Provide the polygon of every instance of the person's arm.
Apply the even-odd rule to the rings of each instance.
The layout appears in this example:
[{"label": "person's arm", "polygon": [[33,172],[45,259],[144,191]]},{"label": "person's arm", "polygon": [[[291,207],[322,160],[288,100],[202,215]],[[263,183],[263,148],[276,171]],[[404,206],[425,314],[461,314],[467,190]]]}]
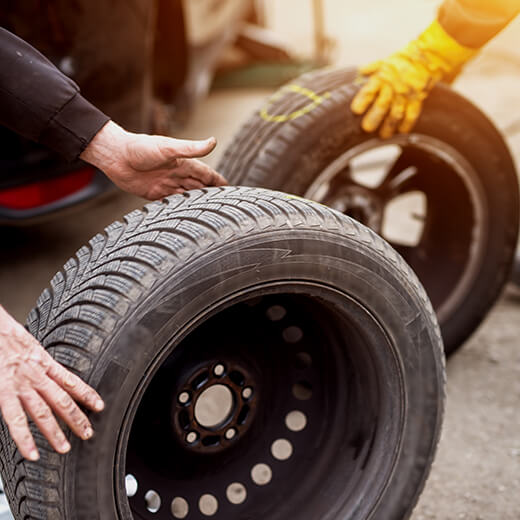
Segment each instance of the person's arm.
[{"label": "person's arm", "polygon": [[435,84],[441,81],[452,81],[458,74],[466,62],[470,60],[484,44],[511,21],[520,11],[520,0],[446,0],[441,6],[437,18],[417,39],[413,40],[401,50],[384,59],[361,68],[360,75],[366,80],[352,102],[351,109],[355,114],[364,115],[360,126],[367,132],[373,132],[379,128],[379,133],[382,138],[391,137],[395,132],[408,133],[413,127],[421,112],[423,102]]},{"label": "person's arm", "polygon": [[4,29],[0,27],[0,123],[25,137],[45,145],[71,161],[79,157],[99,168],[121,189],[151,200],[192,189],[208,186],[221,186],[227,184],[224,178],[204,163],[195,159],[206,155],[214,149],[216,142],[214,137],[203,141],[180,140],[167,137],[136,134],[124,130],[82,96],[77,85],[69,78],[60,72],[49,60],[27,43]]},{"label": "person's arm", "polygon": [[495,36],[520,13],[520,0],[445,0],[439,8],[437,19],[442,28],[461,45],[472,48],[480,48]]},{"label": "person's arm", "polygon": [[72,160],[78,157],[95,135],[107,122],[110,118],[91,104],[80,94],[78,85],[60,71],[46,58],[33,47],[7,30],[0,28],[0,124],[29,139],[38,142],[59,153],[67,159]]}]

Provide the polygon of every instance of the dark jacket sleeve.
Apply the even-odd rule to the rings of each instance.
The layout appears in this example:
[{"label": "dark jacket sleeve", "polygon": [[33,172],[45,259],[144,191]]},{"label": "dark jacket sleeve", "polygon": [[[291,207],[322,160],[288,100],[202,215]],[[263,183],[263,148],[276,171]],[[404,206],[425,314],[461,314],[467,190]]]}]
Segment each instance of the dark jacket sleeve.
[{"label": "dark jacket sleeve", "polygon": [[473,48],[479,48],[492,38],[520,13],[520,0],[445,0],[438,11],[438,20],[445,31],[462,45]]},{"label": "dark jacket sleeve", "polygon": [[69,160],[77,158],[98,131],[102,128],[109,118],[80,95],[77,84],[58,70],[54,65],[28,43],[0,27],[0,123],[25,137],[42,144],[56,151]]}]

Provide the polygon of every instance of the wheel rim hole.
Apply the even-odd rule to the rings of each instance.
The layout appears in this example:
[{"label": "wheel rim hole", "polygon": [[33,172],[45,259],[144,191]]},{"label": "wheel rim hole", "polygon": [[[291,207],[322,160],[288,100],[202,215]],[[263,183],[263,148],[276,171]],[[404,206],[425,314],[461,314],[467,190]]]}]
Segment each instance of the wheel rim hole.
[{"label": "wheel rim hole", "polygon": [[125,478],[125,485],[127,497],[134,497],[137,492],[138,488],[138,484],[137,480],[134,475],[130,474],[128,474]]},{"label": "wheel rim hole", "polygon": [[279,439],[274,441],[271,447],[271,452],[274,458],[278,460],[283,461],[288,460],[292,456],[293,452],[293,447],[291,442],[286,439]]},{"label": "wheel rim hole", "polygon": [[227,440],[232,440],[237,434],[237,432],[235,428],[230,428],[226,431],[225,436]]},{"label": "wheel rim hole", "polygon": [[189,512],[189,507],[188,503],[183,497],[177,497],[172,500],[171,507],[171,512],[173,517],[177,519],[182,519],[186,518]]},{"label": "wheel rim hole", "polygon": [[202,444],[207,447],[212,446],[218,446],[220,442],[220,437],[217,435],[211,435],[204,437],[202,440]]},{"label": "wheel rim hole", "polygon": [[307,369],[311,367],[313,361],[311,355],[306,352],[300,352],[296,354],[296,367],[302,370]]},{"label": "wheel rim hole", "polygon": [[242,407],[242,408],[237,418],[237,423],[240,425],[244,425],[247,420],[249,414],[250,408],[247,404]]},{"label": "wheel rim hole", "polygon": [[270,307],[269,307],[266,312],[267,318],[272,321],[280,321],[286,316],[287,312],[285,308],[280,305],[274,305]]},{"label": "wheel rim hole", "polygon": [[237,505],[241,504],[246,501],[247,496],[247,492],[246,488],[243,484],[239,483],[232,483],[227,487],[226,494],[227,498],[230,503]]},{"label": "wheel rim hole", "polygon": [[146,507],[149,512],[154,513],[158,512],[161,506],[161,500],[160,496],[157,492],[153,490],[149,490],[145,495],[145,499]]},{"label": "wheel rim hole", "polygon": [[294,410],[289,413],[286,417],[285,423],[288,429],[294,432],[299,432],[305,429],[307,425],[307,418],[305,414],[300,411]]},{"label": "wheel rim hole", "polygon": [[201,426],[209,429],[213,429],[228,421],[232,413],[234,405],[234,399],[231,391],[226,385],[216,384],[205,390],[198,398],[195,405],[195,417],[197,421]]},{"label": "wheel rim hole", "polygon": [[205,384],[206,384],[209,378],[209,373],[208,371],[204,371],[204,372],[200,374],[193,380],[192,385],[193,389],[196,390],[200,388]]},{"label": "wheel rim hole", "polygon": [[214,368],[214,372],[215,376],[220,377],[225,374],[225,367],[224,365],[219,363]]},{"label": "wheel rim hole", "polygon": [[190,394],[187,392],[185,391],[180,393],[178,399],[179,403],[183,405],[188,404],[188,403],[190,400]]},{"label": "wheel rim hole", "polygon": [[303,337],[303,333],[302,329],[296,326],[291,326],[284,329],[282,333],[282,336],[285,342],[290,343],[296,343],[300,341]]},{"label": "wheel rim hole", "polygon": [[254,466],[251,471],[251,475],[252,481],[256,484],[260,486],[266,485],[270,483],[272,479],[272,471],[270,466],[263,463],[261,463]]},{"label": "wheel rim hole", "polygon": [[179,423],[182,429],[186,430],[189,428],[190,424],[190,416],[187,410],[182,410],[179,414]]},{"label": "wheel rim hole", "polygon": [[253,393],[253,389],[251,387],[247,387],[243,389],[242,393],[242,397],[247,400],[248,400],[252,397]]},{"label": "wheel rim hole", "polygon": [[295,398],[299,400],[304,401],[311,399],[313,393],[312,389],[312,385],[308,382],[304,381],[301,381],[293,385],[292,391]]},{"label": "wheel rim hole", "polygon": [[243,374],[237,370],[233,370],[229,375],[229,377],[233,383],[234,383],[238,386],[243,386],[245,382],[245,378]]},{"label": "wheel rim hole", "polygon": [[196,432],[192,431],[193,432],[189,432],[186,437],[186,441],[190,444],[192,444],[196,442],[198,438],[198,434]]},{"label": "wheel rim hole", "polygon": [[199,509],[202,514],[206,516],[211,516],[215,515],[218,510],[218,500],[213,495],[209,494],[205,494],[200,497],[199,502]]}]

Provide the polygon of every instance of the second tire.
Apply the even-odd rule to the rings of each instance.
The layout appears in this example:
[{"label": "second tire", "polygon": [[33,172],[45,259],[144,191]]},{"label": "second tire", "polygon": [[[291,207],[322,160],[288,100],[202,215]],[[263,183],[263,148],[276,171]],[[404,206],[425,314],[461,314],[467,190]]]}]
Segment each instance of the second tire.
[{"label": "second tire", "polygon": [[350,104],[359,87],[355,82],[357,72],[351,69],[319,71],[305,75],[280,89],[241,127],[218,167],[232,184],[264,187],[296,194],[329,205],[369,226],[394,246],[414,270],[425,287],[437,313],[447,354],[454,352],[478,326],[497,298],[509,276],[518,234],[519,205],[517,176],[512,158],[502,137],[485,115],[464,98],[445,86],[437,86],[426,101],[423,112],[412,133],[383,141],[361,130],[359,117],[352,115]]}]

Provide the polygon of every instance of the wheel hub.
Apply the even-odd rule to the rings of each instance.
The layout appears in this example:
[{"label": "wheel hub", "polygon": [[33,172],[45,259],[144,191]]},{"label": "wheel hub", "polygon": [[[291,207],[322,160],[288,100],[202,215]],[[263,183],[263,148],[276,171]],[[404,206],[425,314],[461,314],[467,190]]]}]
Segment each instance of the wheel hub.
[{"label": "wheel hub", "polygon": [[189,450],[201,453],[216,452],[227,449],[245,434],[253,420],[256,409],[256,400],[255,390],[257,386],[254,379],[244,367],[230,361],[224,362],[217,360],[206,364],[187,377],[177,392],[172,408],[172,424],[174,431],[182,445]]},{"label": "wheel hub", "polygon": [[330,193],[323,203],[351,217],[357,221],[369,227],[377,233],[381,233],[381,228],[383,219],[384,203],[373,190],[356,185],[348,185],[342,187],[334,193]]}]

